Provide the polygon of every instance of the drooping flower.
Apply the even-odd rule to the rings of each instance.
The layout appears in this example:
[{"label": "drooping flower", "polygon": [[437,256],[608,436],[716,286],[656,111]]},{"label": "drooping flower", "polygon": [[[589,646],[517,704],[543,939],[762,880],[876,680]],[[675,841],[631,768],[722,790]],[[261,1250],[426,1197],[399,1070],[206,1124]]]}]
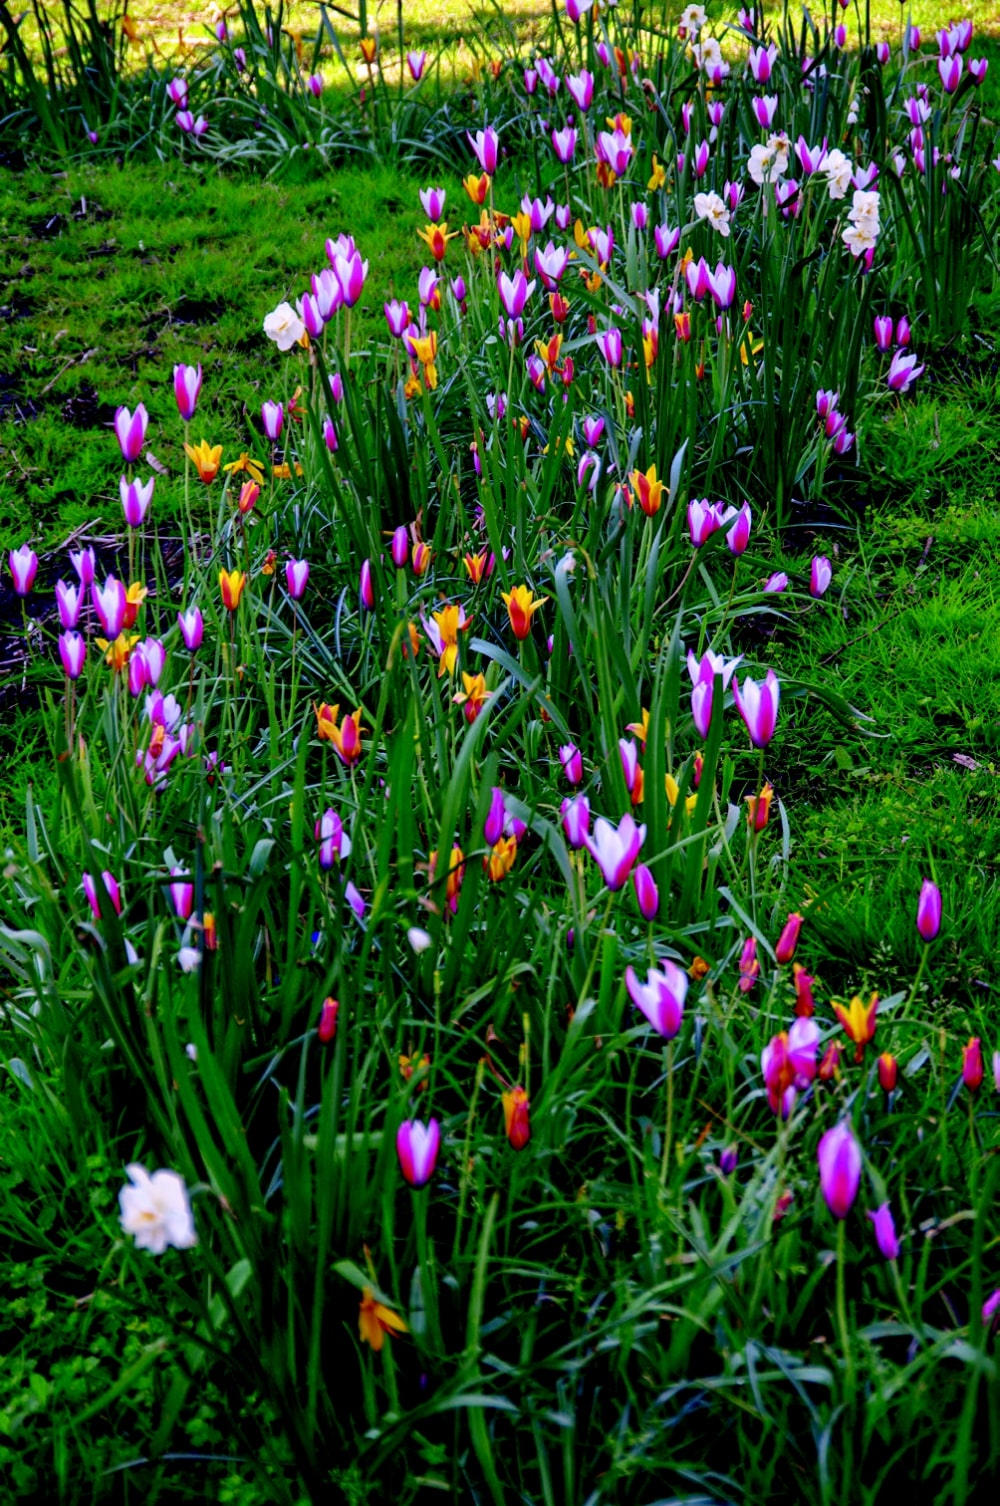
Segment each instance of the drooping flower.
[{"label": "drooping flower", "polygon": [[[363,1292],[359,1313],[359,1332],[361,1341],[368,1344],[376,1353],[381,1352],[387,1334],[408,1332],[407,1325],[401,1317],[383,1304],[375,1300],[373,1288],[365,1286]],[[370,39],[362,39],[362,46],[365,41]]]},{"label": "drooping flower", "polygon": [[664,1039],[671,1040],[677,1035],[681,1027],[688,982],[688,974],[669,959],[664,959],[661,966],[648,968],[646,983],[642,983],[631,966],[626,969],[626,985],[631,999],[650,1023]]},{"label": "drooping flower", "polygon": [[132,1163],[125,1168],[130,1181],[119,1194],[120,1220],[124,1232],[133,1236],[136,1248],[149,1250],[153,1254],[162,1254],[169,1245],[179,1249],[189,1249],[198,1243],[188,1191],[183,1179],[177,1172],[160,1169],[150,1176],[142,1165]]},{"label": "drooping flower", "polygon": [[822,1135],[818,1148],[819,1175],[822,1194],[832,1214],[839,1219],[845,1219],[856,1198],[859,1189],[862,1166],[861,1148],[848,1122],[842,1121]]}]

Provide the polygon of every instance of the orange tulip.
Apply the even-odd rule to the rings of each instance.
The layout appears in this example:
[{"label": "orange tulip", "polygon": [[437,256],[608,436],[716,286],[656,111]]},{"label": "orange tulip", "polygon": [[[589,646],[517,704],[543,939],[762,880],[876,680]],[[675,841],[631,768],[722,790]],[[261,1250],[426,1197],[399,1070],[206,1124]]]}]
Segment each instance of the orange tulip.
[{"label": "orange tulip", "polygon": [[526,639],[530,633],[532,617],[548,598],[542,597],[534,600],[532,591],[526,586],[515,586],[511,592],[502,593],[502,598],[507,608],[511,627],[515,637],[519,640]]},{"label": "orange tulip", "polygon": [[237,611],[247,578],[245,572],[237,570],[229,571],[224,569],[219,571],[219,582],[223,605],[228,611],[233,612]]},{"label": "orange tulip", "polygon": [[519,1085],[502,1093],[502,1099],[507,1137],[515,1150],[523,1149],[530,1139],[529,1102],[526,1090]]},{"label": "orange tulip", "polygon": [[375,1352],[381,1352],[386,1334],[408,1332],[407,1325],[401,1317],[390,1309],[375,1300],[374,1293],[370,1287],[364,1287],[359,1313],[359,1330],[361,1341],[370,1345]]}]

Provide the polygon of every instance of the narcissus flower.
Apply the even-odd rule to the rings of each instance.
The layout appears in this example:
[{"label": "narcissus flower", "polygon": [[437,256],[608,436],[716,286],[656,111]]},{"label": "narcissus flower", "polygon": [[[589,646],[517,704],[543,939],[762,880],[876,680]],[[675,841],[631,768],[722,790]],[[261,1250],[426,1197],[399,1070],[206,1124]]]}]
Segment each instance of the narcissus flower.
[{"label": "narcissus flower", "polygon": [[505,1119],[505,1128],[508,1139],[514,1150],[521,1150],[530,1140],[529,1100],[526,1090],[520,1086],[516,1086],[502,1093],[502,1102]]},{"label": "narcissus flower", "polygon": [[369,1287],[364,1287],[359,1313],[359,1332],[361,1341],[367,1343],[376,1353],[381,1352],[386,1334],[409,1332],[407,1326],[401,1317],[383,1304],[375,1300],[373,1289]]},{"label": "narcissus flower", "polygon": [[432,1117],[425,1126],[420,1120],[411,1120],[401,1123],[397,1132],[396,1145],[401,1170],[406,1181],[415,1188],[421,1188],[429,1181],[434,1171],[440,1144],[440,1123]]},{"label": "narcissus flower", "polygon": [[850,1126],[845,1120],[823,1134],[818,1147],[818,1157],[821,1192],[832,1214],[839,1219],[845,1219],[856,1198],[859,1189],[862,1166],[862,1152]]},{"label": "narcissus flower", "polygon": [[330,741],[341,760],[347,766],[354,764],[361,757],[362,713],[359,707],[354,713],[345,717],[343,724],[338,726],[339,704],[331,706],[322,703],[314,707],[317,723],[317,736],[322,741]]},{"label": "narcissus flower", "polygon": [[219,572],[219,583],[223,606],[230,612],[236,612],[245,587],[247,578],[245,572],[237,570],[229,571],[224,569]]},{"label": "narcissus flower", "polygon": [[546,597],[534,598],[531,590],[526,586],[515,586],[512,591],[502,593],[502,598],[507,608],[511,627],[515,637],[519,640],[525,640],[530,633],[532,616],[549,599]]},{"label": "narcissus flower", "polygon": [[195,446],[185,443],[184,448],[186,454],[194,465],[202,482],[209,484],[215,479],[220,466],[222,451],[222,445],[211,446],[206,440],[202,439]]},{"label": "narcissus flower", "polygon": [[153,1254],[162,1254],[169,1245],[179,1249],[191,1248],[198,1243],[188,1192],[182,1176],[173,1171],[159,1169],[150,1176],[144,1167],[133,1163],[125,1168],[130,1181],[119,1194],[121,1225],[125,1233],[133,1236],[136,1248],[149,1250]]},{"label": "narcissus flower", "polygon": [[868,1005],[864,1005],[859,996],[854,996],[848,1007],[835,1003],[833,1007],[838,1019],[849,1038],[855,1045],[855,1063],[860,1064],[864,1057],[865,1046],[874,1039],[877,1026],[878,994],[873,992]]},{"label": "narcissus flower", "polygon": [[672,1040],[678,1033],[681,1027],[688,982],[687,974],[669,959],[665,959],[661,967],[648,968],[646,983],[642,983],[631,966],[626,969],[625,981],[631,999],[658,1033],[666,1040]]}]

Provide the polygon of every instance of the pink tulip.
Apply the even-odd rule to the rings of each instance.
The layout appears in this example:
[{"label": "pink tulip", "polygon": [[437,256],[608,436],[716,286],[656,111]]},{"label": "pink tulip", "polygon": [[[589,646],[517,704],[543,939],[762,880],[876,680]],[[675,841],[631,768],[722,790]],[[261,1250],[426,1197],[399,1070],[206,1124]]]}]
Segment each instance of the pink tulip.
[{"label": "pink tulip", "polygon": [[600,869],[606,885],[610,891],[615,892],[621,889],[627,880],[646,836],[646,827],[636,825],[631,813],[625,813],[617,829],[603,817],[597,818],[592,836],[588,834],[584,840],[584,844]]},{"label": "pink tulip", "polygon": [[474,137],[467,132],[467,138],[477,157],[482,171],[490,176],[494,175],[497,167],[499,143],[497,132],[492,127],[488,127],[484,130],[478,131]]},{"label": "pink tulip", "polygon": [[511,279],[504,271],[500,273],[498,279],[498,289],[503,306],[509,318],[514,319],[520,318],[528,298],[536,287],[534,281],[529,282],[523,271],[519,268]]},{"label": "pink tulip", "polygon": [[180,920],[187,921],[192,914],[194,895],[194,885],[188,881],[182,869],[175,868],[170,871],[173,881],[169,886],[169,893],[175,913]]},{"label": "pink tulip", "polygon": [[58,639],[59,652],[64,671],[68,679],[75,680],[80,676],[84,664],[86,652],[86,643],[82,635],[74,631],[65,631]]},{"label": "pink tulip", "polygon": [[818,1148],[819,1175],[822,1194],[832,1214],[839,1219],[845,1219],[856,1198],[859,1189],[862,1166],[862,1151],[848,1122],[842,1121],[822,1135]]},{"label": "pink tulip", "polygon": [[178,612],[178,623],[183,641],[187,649],[194,654],[200,646],[203,638],[203,620],[201,612],[196,606],[185,612]]},{"label": "pink tulip", "polygon": [[589,828],[590,811],[588,797],[578,796],[572,799],[564,799],[561,806],[561,813],[563,828],[570,847],[577,851],[586,845]]},{"label": "pink tulip", "polygon": [[360,570],[359,585],[359,596],[362,607],[370,611],[374,609],[375,600],[370,559],[365,559],[362,563]]},{"label": "pink tulip", "polygon": [[280,438],[283,426],[284,418],[283,404],[279,402],[265,401],[262,406],[261,411],[262,426],[267,437],[272,443],[276,443]]},{"label": "pink tulip", "polygon": [[796,951],[803,918],[798,912],[792,912],[788,917],[775,948],[775,958],[779,965],[783,965],[793,960]]},{"label": "pink tulip", "polygon": [[645,864],[638,864],[633,871],[632,879],[639,911],[643,918],[648,921],[655,919],[659,908],[659,893],[651,872]]},{"label": "pink tulip", "polygon": [[942,899],[938,888],[931,880],[923,880],[919,897],[916,923],[918,932],[924,942],[929,943],[936,939],[940,929],[942,914]]},{"label": "pink tulip", "polygon": [[405,1179],[413,1188],[421,1188],[429,1181],[434,1172],[440,1144],[440,1123],[432,1117],[426,1125],[417,1120],[404,1121],[398,1128],[396,1142],[400,1168]]},{"label": "pink tulip", "polygon": [[16,594],[23,598],[29,594],[36,578],[39,560],[36,552],[26,544],[10,552],[8,558],[10,571]]},{"label": "pink tulip", "polygon": [[926,370],[925,365],[916,366],[917,359],[914,354],[897,350],[893,356],[887,377],[887,383],[891,391],[906,393],[915,380]]},{"label": "pink tulip", "polygon": [[565,79],[566,87],[578,109],[584,113],[589,109],[592,103],[594,90],[594,79],[592,74],[584,68],[578,75],[568,74]]},{"label": "pink tulip", "polygon": [[150,477],[144,484],[136,480],[130,482],[124,474],[120,479],[120,497],[126,524],[133,529],[142,525],[152,499],[154,487],[154,478]]},{"label": "pink tulip", "polygon": [[653,967],[648,968],[646,983],[641,983],[631,965],[626,970],[625,980],[630,997],[656,1031],[667,1040],[672,1040],[678,1033],[681,1027],[688,982],[687,974],[669,959],[665,959],[661,968]]},{"label": "pink tulip", "polygon": [[82,878],[83,889],[95,919],[100,920],[102,906],[109,897],[116,913],[120,916],[122,908],[119,885],[113,875],[108,871],[104,871],[101,876],[103,887],[99,890],[95,881],[89,873],[83,873]]},{"label": "pink tulip", "polygon": [[583,777],[583,769],[582,756],[578,748],[573,743],[559,747],[558,755],[568,782],[573,786],[579,785]]},{"label": "pink tulip", "polygon": [[749,503],[744,501],[735,521],[726,534],[727,547],[734,556],[741,556],[748,546],[750,537],[752,522],[752,511]]},{"label": "pink tulip", "polygon": [[93,549],[88,547],[78,552],[70,551],[70,562],[77,574],[82,586],[86,587],[92,583],[95,577],[95,554]]},{"label": "pink tulip", "polygon": [[185,422],[189,422],[194,416],[202,384],[202,368],[200,364],[196,367],[177,364],[174,368],[174,392],[180,416]]},{"label": "pink tulip", "polygon": [[139,458],[144,444],[148,422],[148,415],[144,406],[140,401],[133,415],[126,406],[118,408],[115,415],[114,424],[115,431],[124,460],[130,464]]},{"label": "pink tulip", "polygon": [[869,1211],[866,1215],[873,1224],[877,1244],[880,1252],[885,1259],[894,1260],[899,1256],[900,1247],[889,1203],[885,1202],[875,1212]]},{"label": "pink tulip", "polygon": [[595,338],[602,355],[610,367],[617,369],[621,365],[623,353],[623,344],[621,331],[613,327],[605,331],[599,333]]},{"label": "pink tulip", "polygon": [[301,560],[289,559],[285,566],[286,583],[289,595],[293,601],[300,601],[304,595],[310,572],[310,567],[307,561]]},{"label": "pink tulip", "polygon": [[981,1041],[980,1037],[971,1037],[963,1049],[962,1078],[965,1085],[973,1094],[981,1087],[984,1076],[984,1068]]},{"label": "pink tulip", "polygon": [[780,685],[773,671],[769,669],[763,682],[756,682],[747,676],[744,680],[742,690],[738,678],[734,679],[734,699],[738,710],[747,728],[753,747],[764,749],[772,739],[775,729],[780,697]]},{"label": "pink tulip", "polygon": [[815,556],[811,562],[810,585],[810,593],[815,599],[823,596],[831,583],[832,575],[832,567],[828,558],[823,556]]},{"label": "pink tulip", "polygon": [[95,582],[91,588],[91,597],[106,638],[112,642],[117,639],[123,629],[127,603],[125,586],[113,576],[108,576],[101,588]]},{"label": "pink tulip", "polygon": [[76,627],[83,601],[83,588],[67,584],[61,580],[56,583],[55,594],[62,628],[68,630]]},{"label": "pink tulip", "polygon": [[[422,50],[417,52],[411,51],[407,52],[407,65],[412,80],[416,83],[420,81],[426,68],[427,52]],[[437,215],[431,218],[437,219]]]}]

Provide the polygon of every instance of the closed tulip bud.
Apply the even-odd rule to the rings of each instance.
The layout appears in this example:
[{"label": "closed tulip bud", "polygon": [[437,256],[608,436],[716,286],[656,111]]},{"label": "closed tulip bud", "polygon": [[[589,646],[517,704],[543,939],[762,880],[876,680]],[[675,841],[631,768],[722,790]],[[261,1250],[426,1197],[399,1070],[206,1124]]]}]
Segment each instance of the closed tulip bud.
[{"label": "closed tulip bud", "polygon": [[331,419],[325,418],[323,424],[324,442],[329,452],[334,454],[338,449],[338,440],[335,427]]},{"label": "closed tulip bud", "polygon": [[56,583],[55,592],[61,627],[65,630],[76,628],[83,600],[83,588],[70,585],[61,580]]},{"label": "closed tulip bud", "polygon": [[261,413],[262,424],[267,437],[272,443],[276,443],[280,437],[283,428],[284,416],[283,404],[270,401],[265,401],[262,406]]},{"label": "closed tulip bud", "polygon": [[794,912],[789,915],[775,948],[775,959],[781,965],[792,961],[796,950],[803,918],[799,913]]},{"label": "closed tulip bud", "polygon": [[185,612],[178,612],[178,624],[185,647],[192,653],[196,652],[203,640],[203,620],[201,612],[196,606]]},{"label": "closed tulip bud", "polygon": [[980,1037],[972,1037],[963,1049],[962,1076],[965,1086],[973,1093],[977,1092],[981,1086],[984,1075],[984,1067]]},{"label": "closed tulip bud", "polygon": [[87,548],[77,552],[70,551],[70,562],[77,574],[81,584],[84,588],[94,583],[96,560],[93,548]]},{"label": "closed tulip bud", "polygon": [[16,594],[21,597],[27,596],[31,591],[38,570],[38,555],[26,544],[9,552],[9,566]]},{"label": "closed tulip bud", "polygon": [[735,1171],[738,1159],[738,1153],[736,1147],[729,1146],[723,1149],[719,1158],[719,1169],[724,1176],[729,1176]]},{"label": "closed tulip bud", "polygon": [[780,684],[773,671],[768,669],[765,680],[759,683],[746,676],[741,687],[738,677],[734,677],[733,684],[734,701],[745,724],[753,746],[759,749],[765,748],[774,735],[780,699]]},{"label": "closed tulip bud", "polygon": [[326,1044],[334,1039],[336,1032],[339,1004],[338,1000],[332,997],[327,997],[322,1004],[317,1030],[317,1035],[320,1042]]},{"label": "closed tulip bud", "polygon": [[638,907],[643,918],[649,922],[656,918],[659,906],[659,893],[651,872],[646,865],[640,864],[633,871],[632,876]]},{"label": "closed tulip bud", "polygon": [[125,461],[131,463],[138,459],[141,454],[145,438],[148,421],[148,415],[144,406],[140,401],[133,415],[127,407],[120,407],[116,412],[114,422],[115,432]]},{"label": "closed tulip bud", "polygon": [[219,571],[219,583],[222,602],[225,609],[234,613],[238,608],[246,583],[246,572],[235,570],[230,571],[223,569]]},{"label": "closed tulip bud", "polygon": [[133,697],[138,697],[150,684],[149,670],[142,644],[137,644],[130,652],[127,663],[127,675],[129,691]]},{"label": "closed tulip bud", "polygon": [[896,1087],[898,1075],[898,1065],[895,1057],[890,1052],[883,1052],[878,1059],[878,1078],[880,1086],[886,1094],[892,1093]]},{"label": "closed tulip bud", "polygon": [[748,502],[744,502],[739,511],[736,520],[727,532],[726,537],[727,546],[733,555],[740,556],[744,553],[749,543],[752,521],[752,512]]},{"label": "closed tulip bud", "polygon": [[391,553],[394,565],[398,568],[404,568],[409,560],[410,546],[408,531],[405,525],[400,525],[394,530],[392,538]]},{"label": "closed tulip bud", "polygon": [[154,478],[150,477],[144,485],[137,480],[130,481],[123,475],[120,479],[120,495],[125,521],[129,527],[137,528],[142,525],[152,499],[154,487]]},{"label": "closed tulip bud", "polygon": [[768,824],[770,807],[773,796],[773,787],[767,781],[758,795],[745,796],[748,807],[747,817],[749,827],[752,832],[758,833],[764,830]]},{"label": "closed tulip bud", "polygon": [[881,352],[886,353],[892,348],[894,333],[894,325],[891,316],[877,316],[874,321],[874,336],[877,347]]},{"label": "closed tulip bud", "polygon": [[571,800],[564,800],[561,807],[562,823],[567,840],[571,848],[579,849],[585,846],[589,830],[589,802],[585,796],[579,796]]},{"label": "closed tulip bud", "polygon": [[1000,1050],[995,1050],[992,1056],[992,1067],[994,1083],[996,1091],[1000,1094]]},{"label": "closed tulip bud", "polygon": [[530,1140],[529,1100],[525,1089],[519,1085],[510,1090],[503,1092],[502,1097],[506,1132],[509,1142],[515,1150],[521,1150]]},{"label": "closed tulip bud", "polygon": [[832,1214],[839,1219],[846,1218],[858,1194],[862,1167],[862,1151],[849,1124],[842,1121],[824,1134],[819,1142],[818,1155],[821,1192]]},{"label": "closed tulip bud", "polygon": [[756,954],[757,943],[755,937],[749,936],[744,943],[739,963],[739,975],[738,985],[741,991],[748,992],[758,979],[760,971],[760,964]]},{"label": "closed tulip bud", "polygon": [[432,1117],[426,1125],[417,1120],[403,1121],[397,1132],[397,1152],[401,1170],[406,1181],[414,1188],[421,1188],[429,1181],[434,1172],[440,1144],[440,1123]]},{"label": "closed tulip bud", "polygon": [[290,559],[286,562],[285,569],[286,583],[289,596],[296,602],[302,599],[309,577],[310,567],[307,561]]},{"label": "closed tulip bud", "polygon": [[169,892],[172,905],[178,918],[183,921],[189,920],[193,909],[194,888],[193,884],[186,880],[182,870],[174,868],[172,872],[173,881],[169,886]]},{"label": "closed tulip bud", "polygon": [[942,914],[942,899],[938,888],[931,880],[924,880],[921,887],[918,903],[917,920],[917,931],[925,943],[929,943],[936,939],[940,929]]},{"label": "closed tulip bud", "polygon": [[560,747],[558,751],[558,755],[568,782],[573,786],[579,785],[583,777],[583,771],[582,756],[578,748],[571,743]]},{"label": "closed tulip bud", "polygon": [[61,661],[67,678],[73,681],[79,677],[83,668],[86,652],[86,644],[82,635],[74,631],[67,631],[59,636],[58,644]]},{"label": "closed tulip bud", "polygon": [[812,559],[810,575],[810,594],[817,599],[824,595],[832,581],[832,567],[828,558],[821,556],[817,556]]},{"label": "closed tulip bud", "polygon": [[113,576],[109,576],[101,587],[94,583],[91,588],[92,601],[106,638],[112,643],[118,638],[124,627],[127,605],[127,595],[124,585]]},{"label": "closed tulip bud", "polygon": [[189,422],[195,414],[202,384],[202,368],[200,364],[196,367],[177,364],[174,368],[174,392],[180,416],[185,422]]},{"label": "closed tulip bud", "polygon": [[113,875],[108,870],[101,874],[102,886],[98,886],[91,874],[85,872],[82,876],[82,886],[95,919],[100,920],[102,908],[109,898],[116,913],[120,916],[122,907],[119,885]]},{"label": "closed tulip bud", "polygon": [[844,1048],[840,1042],[834,1041],[828,1045],[821,1060],[817,1075],[820,1080],[825,1082],[840,1077],[840,1059]]},{"label": "closed tulip bud", "polygon": [[499,842],[504,833],[506,815],[503,790],[498,787],[493,787],[490,807],[484,826],[484,839],[487,846],[491,848]]},{"label": "closed tulip bud", "polygon": [[412,548],[412,568],[415,575],[419,577],[423,576],[429,568],[431,561],[431,552],[429,547],[424,541],[419,541]]},{"label": "closed tulip bud", "polygon": [[884,1203],[874,1212],[869,1211],[866,1216],[873,1222],[876,1241],[880,1252],[886,1260],[895,1260],[899,1254],[900,1247],[889,1203]]}]

